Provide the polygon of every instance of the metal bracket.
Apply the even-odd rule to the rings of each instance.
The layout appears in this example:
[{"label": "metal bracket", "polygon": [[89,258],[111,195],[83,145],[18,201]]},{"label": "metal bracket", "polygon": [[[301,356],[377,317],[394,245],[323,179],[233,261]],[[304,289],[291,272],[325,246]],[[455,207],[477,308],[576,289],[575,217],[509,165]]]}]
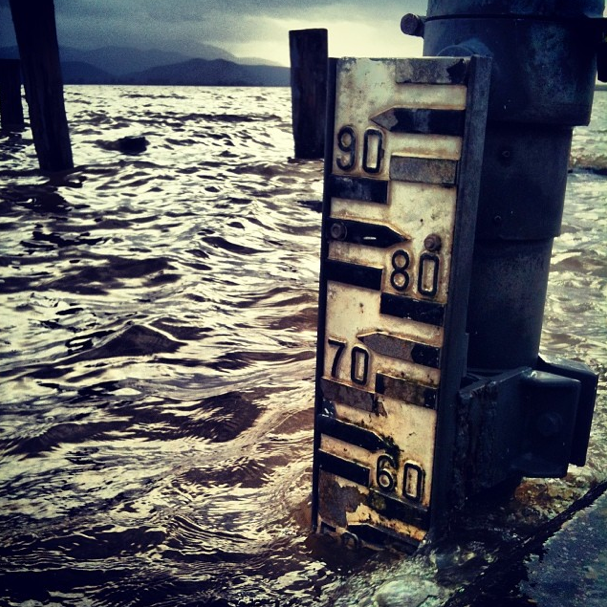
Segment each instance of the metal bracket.
[{"label": "metal bracket", "polygon": [[454,468],[458,476],[455,483],[461,498],[490,489],[517,477],[564,477],[570,463],[581,465],[585,463],[595,398],[598,376],[585,365],[568,361],[539,359],[537,369],[523,367],[488,378],[478,378],[458,393],[460,433],[456,450],[459,465]]}]

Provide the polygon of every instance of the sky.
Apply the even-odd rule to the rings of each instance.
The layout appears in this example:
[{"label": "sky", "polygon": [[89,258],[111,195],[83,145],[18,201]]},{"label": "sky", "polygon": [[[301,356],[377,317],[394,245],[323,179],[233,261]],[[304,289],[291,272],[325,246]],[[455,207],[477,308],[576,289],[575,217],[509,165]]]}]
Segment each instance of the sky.
[{"label": "sky", "polygon": [[[288,30],[323,27],[329,30],[329,54],[334,57],[349,56],[389,57],[404,56],[418,56],[422,54],[422,40],[401,34],[400,19],[407,12],[425,14],[427,0],[158,0],[55,0],[59,45],[87,49],[109,46],[130,46],[143,49],[151,48],[181,52],[190,56],[197,56],[197,49],[201,43],[220,47],[239,57],[257,57],[289,66]],[[8,0],[0,0],[0,46],[15,45]]]}]

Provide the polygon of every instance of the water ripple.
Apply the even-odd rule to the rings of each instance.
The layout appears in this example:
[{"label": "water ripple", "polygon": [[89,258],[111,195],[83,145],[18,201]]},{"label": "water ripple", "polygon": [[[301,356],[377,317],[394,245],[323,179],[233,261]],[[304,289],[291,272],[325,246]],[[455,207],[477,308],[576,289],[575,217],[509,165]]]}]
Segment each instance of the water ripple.
[{"label": "water ripple", "polygon": [[[344,580],[366,563],[367,573],[383,566],[365,554],[336,555],[334,548],[309,535],[309,519],[322,163],[293,160],[288,89],[176,87],[72,86],[65,91],[77,170],[52,180],[36,171],[32,140],[26,134],[1,138],[0,241],[0,478],[0,604],[10,606],[28,604],[118,606],[259,605],[327,605]],[[605,178],[589,170],[604,167],[604,132],[576,132],[562,237],[556,241],[544,330],[544,350],[592,363],[601,372],[600,399],[605,396],[607,288]],[[145,154],[121,156],[117,141],[128,135],[145,136],[149,143]],[[605,440],[591,443],[590,476],[595,475],[607,459]],[[594,426],[601,437],[607,430],[602,413]]]}]

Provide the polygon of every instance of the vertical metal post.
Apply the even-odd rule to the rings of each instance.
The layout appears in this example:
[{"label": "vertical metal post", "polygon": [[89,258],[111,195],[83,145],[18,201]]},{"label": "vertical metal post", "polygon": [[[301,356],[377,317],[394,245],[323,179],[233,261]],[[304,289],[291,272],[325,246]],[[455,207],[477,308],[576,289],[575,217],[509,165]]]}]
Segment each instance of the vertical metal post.
[{"label": "vertical metal post", "polygon": [[560,233],[573,126],[589,124],[597,67],[606,30],[603,0],[556,0],[517,2],[506,0],[429,0],[426,17],[406,15],[400,23],[404,33],[423,37],[425,56],[487,56],[493,61],[467,317],[468,334],[467,377],[458,396],[459,431],[453,457],[456,474],[452,482],[461,499],[473,493],[528,477],[557,477],[566,475],[569,463],[584,466],[597,386],[597,375],[581,363],[544,360],[538,356],[553,239]]},{"label": "vertical metal post", "polygon": [[293,131],[295,147],[295,158],[314,159],[323,157],[325,140],[325,127],[328,49],[328,34],[326,28],[289,31],[290,49]]},{"label": "vertical metal post", "polygon": [[21,60],[27,102],[29,107],[30,121],[40,168],[46,171],[61,171],[73,168],[73,161],[64,104],[62,79],[56,30],[54,6],[53,0],[10,0],[10,4]]},{"label": "vertical metal post", "polygon": [[0,102],[1,128],[4,130],[21,130],[24,126],[24,117],[21,96],[21,83],[20,62],[16,59],[0,59]]},{"label": "vertical metal post", "polygon": [[589,123],[596,71],[596,56],[599,37],[592,18],[602,17],[604,0],[527,2],[456,0],[430,0],[424,26],[424,55],[480,55],[493,56],[494,61],[474,253],[468,324],[470,339],[468,366],[488,374],[521,366],[535,366],[537,361],[553,238],[559,235],[566,183],[572,127]]}]

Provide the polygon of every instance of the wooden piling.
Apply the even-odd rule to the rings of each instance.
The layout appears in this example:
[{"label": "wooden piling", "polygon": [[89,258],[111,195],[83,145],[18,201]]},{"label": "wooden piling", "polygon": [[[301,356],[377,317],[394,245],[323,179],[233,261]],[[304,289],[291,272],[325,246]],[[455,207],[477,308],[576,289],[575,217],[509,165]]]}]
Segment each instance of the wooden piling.
[{"label": "wooden piling", "polygon": [[73,161],[64,104],[62,79],[56,30],[54,4],[53,0],[9,0],[21,60],[21,64],[31,127],[40,168],[45,171],[61,171],[73,168]]},{"label": "wooden piling", "polygon": [[0,59],[0,125],[2,130],[10,131],[21,130],[24,126],[24,117],[21,96],[21,82],[20,63],[18,59]]},{"label": "wooden piling", "polygon": [[289,31],[291,71],[292,114],[293,132],[296,158],[307,159],[322,158],[324,154],[328,48],[328,34],[326,29],[307,29]]}]

